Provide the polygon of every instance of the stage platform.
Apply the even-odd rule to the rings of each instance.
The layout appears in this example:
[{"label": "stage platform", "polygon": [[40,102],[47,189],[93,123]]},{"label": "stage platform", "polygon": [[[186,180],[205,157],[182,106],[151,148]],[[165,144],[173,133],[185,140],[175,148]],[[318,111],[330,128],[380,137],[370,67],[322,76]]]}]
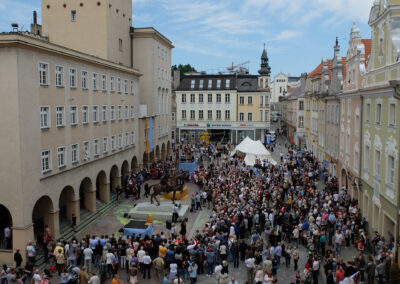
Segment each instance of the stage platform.
[{"label": "stage platform", "polygon": [[[156,203],[152,204],[149,202],[143,202],[138,204],[128,212],[131,219],[146,219],[148,215],[152,215],[153,220],[164,221],[172,219],[173,205],[171,201],[162,201],[158,207]],[[189,205],[182,205],[178,213],[180,219],[188,216],[189,210]],[[178,204],[180,202],[175,202]]]},{"label": "stage platform", "polygon": [[138,236],[139,234],[142,236],[151,236],[154,230],[154,228],[153,224],[149,225],[150,226],[146,225],[146,221],[144,220],[131,220],[128,224],[124,226],[123,231],[124,229],[124,235],[129,236]]}]

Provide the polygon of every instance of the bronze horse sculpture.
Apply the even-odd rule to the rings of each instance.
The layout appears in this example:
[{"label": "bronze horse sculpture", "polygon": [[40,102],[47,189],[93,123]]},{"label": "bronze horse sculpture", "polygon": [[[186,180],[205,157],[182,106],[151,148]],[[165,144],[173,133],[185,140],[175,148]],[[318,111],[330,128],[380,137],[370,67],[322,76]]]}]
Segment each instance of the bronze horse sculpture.
[{"label": "bronze horse sculpture", "polygon": [[172,191],[173,191],[173,196],[172,201],[174,205],[175,203],[175,195],[177,191],[180,191],[181,195],[183,193],[184,185],[184,181],[187,176],[188,175],[184,172],[169,178],[168,181],[169,186],[166,184],[161,184],[163,183],[155,184],[150,186],[145,190],[147,190],[146,194],[150,195],[151,189],[153,189],[153,193],[151,193],[151,202],[153,205],[153,197],[156,201],[159,207],[160,203],[156,196],[162,193],[168,193]]}]

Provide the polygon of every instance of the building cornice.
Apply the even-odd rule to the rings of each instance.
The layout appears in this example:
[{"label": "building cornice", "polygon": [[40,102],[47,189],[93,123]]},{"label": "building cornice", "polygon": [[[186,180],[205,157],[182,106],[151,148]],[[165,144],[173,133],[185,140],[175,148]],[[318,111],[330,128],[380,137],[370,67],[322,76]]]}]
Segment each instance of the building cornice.
[{"label": "building cornice", "polygon": [[132,27],[131,30],[131,34],[136,38],[151,38],[156,39],[163,42],[165,44],[171,49],[175,47],[170,40],[163,35],[154,28],[152,27],[148,27],[138,28]]},{"label": "building cornice", "polygon": [[11,47],[18,47],[22,48],[33,49],[58,55],[81,61],[86,61],[86,62],[104,67],[113,69],[117,71],[131,74],[137,76],[142,76],[142,74],[136,69],[117,64],[107,60],[87,54],[42,40],[38,39],[19,33],[8,33],[6,34],[0,34],[0,48]]}]

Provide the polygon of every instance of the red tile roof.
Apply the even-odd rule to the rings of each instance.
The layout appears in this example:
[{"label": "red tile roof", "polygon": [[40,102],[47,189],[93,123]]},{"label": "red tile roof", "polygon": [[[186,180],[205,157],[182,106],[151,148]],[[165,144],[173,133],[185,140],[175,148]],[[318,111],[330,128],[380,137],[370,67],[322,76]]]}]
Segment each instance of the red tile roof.
[{"label": "red tile roof", "polygon": [[[308,78],[315,79],[319,79],[321,78],[323,66],[321,62],[313,71],[308,74]],[[346,57],[342,57],[342,73],[344,79],[346,76]],[[334,60],[328,60],[329,79],[330,80],[331,80],[332,72],[332,61]]]},{"label": "red tile roof", "polygon": [[371,52],[371,39],[363,39],[361,40],[365,47],[365,57],[367,60]]}]

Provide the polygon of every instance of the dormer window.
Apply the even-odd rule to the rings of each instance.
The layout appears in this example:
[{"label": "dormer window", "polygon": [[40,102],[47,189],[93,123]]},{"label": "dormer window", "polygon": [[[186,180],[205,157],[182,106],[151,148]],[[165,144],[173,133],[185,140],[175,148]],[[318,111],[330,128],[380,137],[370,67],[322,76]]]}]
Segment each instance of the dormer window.
[{"label": "dormer window", "polygon": [[201,89],[203,89],[203,80],[200,80],[199,87]]},{"label": "dormer window", "polygon": [[195,87],[195,80],[191,80],[191,89],[194,89]]},{"label": "dormer window", "polygon": [[208,89],[212,89],[212,80],[208,80]]},{"label": "dormer window", "polygon": [[217,80],[217,89],[220,89],[221,87],[221,80]]},{"label": "dormer window", "polygon": [[225,84],[227,89],[230,88],[230,79],[226,79],[226,84]]}]

